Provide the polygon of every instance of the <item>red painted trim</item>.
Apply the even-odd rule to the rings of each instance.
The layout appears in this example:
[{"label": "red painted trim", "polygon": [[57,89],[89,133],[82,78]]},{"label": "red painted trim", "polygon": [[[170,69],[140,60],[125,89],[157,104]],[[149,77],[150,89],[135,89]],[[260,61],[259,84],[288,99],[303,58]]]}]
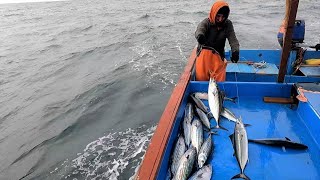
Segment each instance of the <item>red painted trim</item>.
[{"label": "red painted trim", "polygon": [[141,180],[145,180],[156,179],[157,173],[160,168],[162,158],[171,132],[173,127],[174,122],[185,91],[191,77],[192,69],[194,65],[196,56],[196,48],[194,48],[189,58],[188,63],[185,68],[183,73],[180,78],[177,85],[176,85],[161,117],[157,127],[151,140],[148,148],[145,154],[144,158],[137,174],[136,179]]}]

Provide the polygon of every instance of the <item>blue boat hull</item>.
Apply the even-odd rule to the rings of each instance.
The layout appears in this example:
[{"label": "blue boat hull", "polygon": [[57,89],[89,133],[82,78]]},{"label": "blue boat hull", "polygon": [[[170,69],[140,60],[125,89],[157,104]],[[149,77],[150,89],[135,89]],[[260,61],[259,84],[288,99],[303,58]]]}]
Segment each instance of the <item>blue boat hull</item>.
[{"label": "blue boat hull", "polygon": [[[317,157],[320,152],[320,104],[320,97],[318,93],[305,93],[309,101],[305,103],[301,102],[293,106],[286,104],[267,103],[262,100],[266,96],[271,97],[290,98],[296,90],[293,84],[299,82],[320,82],[320,72],[312,71],[308,72],[308,68],[304,69],[306,74],[291,75],[293,70],[291,66],[296,56],[295,51],[291,52],[288,64],[287,72],[284,83],[276,83],[278,76],[278,70],[280,62],[281,50],[242,50],[240,53],[240,63],[234,64],[228,64],[226,77],[226,81],[218,84],[228,97],[238,97],[237,103],[227,102],[224,105],[234,113],[238,117],[242,116],[243,122],[252,125],[246,129],[249,139],[275,138],[283,138],[288,137],[293,141],[307,145],[309,148],[306,150],[294,150],[249,143],[249,161],[244,173],[252,179],[320,179],[320,159]],[[174,144],[180,130],[179,130],[184,114],[184,110],[190,94],[196,92],[207,92],[208,86],[208,82],[194,81],[194,65],[196,57],[196,48],[192,52],[187,65],[178,83],[174,89],[166,107],[161,117],[157,128],[153,136],[146,154],[137,174],[136,179],[166,179],[168,176],[168,169],[170,162],[170,155]],[[219,130],[219,135],[213,137],[213,142],[215,147],[208,161],[213,166],[213,172],[212,179],[230,179],[240,172],[236,159],[233,155],[233,148],[229,136],[233,131],[235,124],[221,117],[221,125],[230,131]],[[263,60],[268,63],[268,67],[264,69],[257,69],[242,61],[259,62]],[[304,58],[320,58],[320,52],[310,51],[305,53]],[[226,58],[230,59],[230,52],[226,52]],[[211,119],[211,125],[215,127],[215,121]],[[203,102],[208,106],[208,101]]]},{"label": "blue boat hull", "polygon": [[[219,84],[220,89],[224,91],[228,97],[233,97],[237,95],[238,99],[236,103],[225,101],[223,105],[234,112],[236,116],[242,117],[244,123],[251,124],[251,126],[246,128],[248,137],[252,139],[267,138],[281,138],[288,137],[293,141],[302,143],[310,147],[306,150],[300,150],[286,149],[249,143],[249,161],[245,170],[245,174],[252,179],[320,179],[320,160],[318,156],[320,152],[319,146],[320,142],[320,120],[317,111],[309,101],[305,103],[301,102],[296,106],[292,106],[287,104],[267,103],[263,101],[263,97],[268,96],[289,98],[291,95],[293,84],[289,84],[246,82],[225,82]],[[230,140],[229,135],[233,133],[234,123],[229,121],[225,118],[221,118],[221,125],[230,131],[219,130],[218,135],[213,137],[214,149],[208,161],[212,165],[213,169],[212,179],[230,179],[241,171],[233,154],[233,148]],[[184,95],[164,154],[158,174],[157,179],[165,179],[167,176],[168,168],[170,161],[170,154],[174,143],[179,132],[179,127],[183,119],[184,109],[188,99],[188,95],[195,92],[207,92],[208,82],[198,82],[192,81],[188,85]],[[319,101],[320,95],[313,95],[313,97]],[[212,118],[211,125],[215,127],[215,122]],[[203,102],[208,106],[208,101]]]}]

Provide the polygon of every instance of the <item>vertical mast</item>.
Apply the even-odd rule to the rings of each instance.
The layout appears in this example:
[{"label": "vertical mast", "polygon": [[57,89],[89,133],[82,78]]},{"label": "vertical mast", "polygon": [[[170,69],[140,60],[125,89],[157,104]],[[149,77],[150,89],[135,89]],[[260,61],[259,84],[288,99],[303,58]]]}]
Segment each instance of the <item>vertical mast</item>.
[{"label": "vertical mast", "polygon": [[296,17],[299,1],[300,0],[286,0],[286,7],[285,24],[285,28],[286,30],[284,34],[284,41],[281,56],[280,67],[278,77],[278,82],[280,83],[284,82],[285,75],[287,70],[287,63],[288,59],[292,46],[292,39],[293,29]]}]

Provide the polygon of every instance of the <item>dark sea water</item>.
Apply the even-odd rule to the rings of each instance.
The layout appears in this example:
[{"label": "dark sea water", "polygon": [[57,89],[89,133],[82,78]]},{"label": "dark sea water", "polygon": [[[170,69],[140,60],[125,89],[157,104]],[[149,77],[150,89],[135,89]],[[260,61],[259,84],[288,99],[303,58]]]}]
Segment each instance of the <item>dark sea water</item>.
[{"label": "dark sea water", "polygon": [[[34,179],[132,179],[138,168],[164,108],[196,42],[194,32],[198,23],[206,17],[214,1],[168,0],[77,0],[71,1],[11,4],[0,4],[0,176],[0,180]],[[276,49],[280,48],[277,42],[276,35],[285,10],[285,0],[230,0],[231,17],[242,49]],[[298,18],[306,20],[306,43],[311,44],[320,43],[319,0],[302,0],[299,7]]]}]

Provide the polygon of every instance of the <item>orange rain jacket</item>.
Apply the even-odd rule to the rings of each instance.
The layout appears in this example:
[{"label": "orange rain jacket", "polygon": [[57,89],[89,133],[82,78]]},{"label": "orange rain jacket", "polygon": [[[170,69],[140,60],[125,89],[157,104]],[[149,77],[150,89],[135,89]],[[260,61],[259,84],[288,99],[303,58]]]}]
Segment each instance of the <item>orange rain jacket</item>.
[{"label": "orange rain jacket", "polygon": [[239,51],[239,43],[235,35],[234,29],[231,20],[226,19],[222,27],[218,27],[215,23],[215,18],[219,10],[220,9],[225,6],[229,7],[227,3],[223,1],[218,1],[213,4],[210,12],[209,17],[205,19],[199,24],[195,33],[196,39],[201,33],[206,37],[206,41],[205,45],[214,48],[219,54],[215,53],[211,50],[206,49],[202,49],[196,61],[195,69],[196,75],[196,81],[208,81],[212,76],[217,81],[225,81],[226,75],[226,69],[227,63],[225,59],[224,50],[225,42],[227,37],[231,48],[232,52]]}]

